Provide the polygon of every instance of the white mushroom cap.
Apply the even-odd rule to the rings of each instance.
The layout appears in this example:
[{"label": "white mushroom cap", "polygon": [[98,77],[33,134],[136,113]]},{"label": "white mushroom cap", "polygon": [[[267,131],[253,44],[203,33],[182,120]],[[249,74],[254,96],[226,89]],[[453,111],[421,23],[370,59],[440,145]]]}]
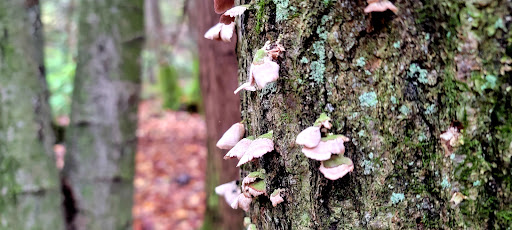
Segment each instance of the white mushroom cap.
[{"label": "white mushroom cap", "polygon": [[342,154],[345,152],[344,141],[348,141],[349,139],[342,135],[331,135],[322,139],[317,146],[313,148],[303,147],[302,151],[308,158],[316,160],[323,161],[327,160],[331,158],[331,154]]},{"label": "white mushroom cap", "polygon": [[231,203],[231,207],[234,209],[240,208],[245,211],[247,212],[248,211],[250,207],[250,203],[252,202],[252,198],[248,197],[247,197],[243,194],[239,194],[233,203]]},{"label": "white mushroom cap", "polygon": [[263,89],[268,83],[276,81],[279,77],[279,66],[276,62],[272,61],[269,57],[265,57],[264,60],[263,64],[251,64],[251,68],[254,79],[259,89]]},{"label": "white mushroom cap", "polygon": [[281,195],[281,193],[285,190],[283,189],[277,189],[271,194],[270,199],[272,203],[273,207],[275,207],[279,204],[285,201]]},{"label": "white mushroom cap", "polygon": [[211,40],[219,40],[220,38],[220,34],[223,24],[221,23],[217,23],[216,25],[212,27],[204,34],[204,38]]},{"label": "white mushroom cap", "polygon": [[259,171],[254,171],[256,172],[252,172],[245,177],[242,182],[242,193],[247,197],[255,197],[264,194],[266,194],[266,185],[264,180],[265,176],[263,172]]},{"label": "white mushroom cap", "polygon": [[390,2],[386,0],[381,0],[379,1],[369,1],[368,0],[369,4],[364,10],[365,13],[376,12],[383,12],[389,9],[390,10],[394,13],[396,14],[398,11],[398,10],[396,6]]},{"label": "white mushroom cap", "polygon": [[229,204],[233,203],[238,196],[239,195],[241,194],[240,188],[237,186],[236,181],[233,181],[217,186],[215,189],[216,194],[220,196],[224,196],[225,199],[228,204]]},{"label": "white mushroom cap", "polygon": [[460,204],[463,200],[467,198],[466,196],[459,192],[455,192],[452,196],[451,200],[450,201],[450,202],[454,202],[455,206],[456,205]]},{"label": "white mushroom cap", "polygon": [[250,5],[239,5],[241,6],[236,6],[228,10],[224,13],[224,15],[232,17],[234,17],[242,15],[247,9],[247,7]]},{"label": "white mushroom cap", "polygon": [[252,67],[250,70],[249,77],[247,82],[239,86],[234,92],[234,94],[238,93],[242,89],[250,91],[255,91],[256,89],[256,87],[254,79],[252,72]]},{"label": "white mushroom cap", "polygon": [[331,180],[336,180],[343,177],[345,175],[349,172],[353,171],[354,167],[352,160],[346,157],[339,155],[333,155],[330,160],[324,161],[323,160],[319,169],[325,177]]},{"label": "white mushroom cap", "polygon": [[274,150],[274,144],[272,140],[272,135],[273,131],[270,131],[269,133],[262,135],[252,142],[249,146],[247,150],[241,158],[237,166],[238,167],[256,158],[258,158]]},{"label": "white mushroom cap", "polygon": [[297,135],[296,142],[296,143],[300,145],[304,145],[305,147],[312,148],[316,147],[319,143],[321,139],[321,136],[320,127],[318,127],[312,126],[314,127],[309,127],[307,128]]},{"label": "white mushroom cap", "polygon": [[223,149],[230,149],[234,147],[240,140],[244,135],[245,131],[244,126],[242,123],[235,123],[227,130],[219,140],[216,145],[218,148]]},{"label": "white mushroom cap", "polygon": [[241,140],[230,150],[228,152],[224,157],[224,159],[235,158],[239,159],[243,156],[253,140],[249,139],[251,138],[249,137]]}]

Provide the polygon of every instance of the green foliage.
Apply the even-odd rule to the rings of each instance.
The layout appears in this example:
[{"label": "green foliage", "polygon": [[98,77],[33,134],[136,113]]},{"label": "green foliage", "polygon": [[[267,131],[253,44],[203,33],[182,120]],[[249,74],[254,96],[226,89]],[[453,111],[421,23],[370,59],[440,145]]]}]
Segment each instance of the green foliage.
[{"label": "green foliage", "polygon": [[185,86],[183,90],[184,102],[187,108],[187,110],[192,111],[199,111],[202,105],[202,99],[200,86],[199,69],[199,60],[196,58],[193,63],[192,68],[193,66],[192,73],[192,80]]},{"label": "green foliage", "polygon": [[69,115],[71,103],[71,95],[73,90],[73,86],[76,64],[71,60],[67,56],[61,48],[47,47],[45,50],[47,58],[45,60],[46,69],[47,74],[46,78],[48,83],[49,90],[51,94],[49,101],[54,116],[58,116]]},{"label": "green foliage", "polygon": [[173,110],[178,110],[181,104],[180,100],[181,96],[181,91],[179,86],[178,77],[178,73],[174,67],[170,65],[165,66],[161,66],[159,70],[159,80],[161,89],[161,93],[163,101],[163,107]]}]

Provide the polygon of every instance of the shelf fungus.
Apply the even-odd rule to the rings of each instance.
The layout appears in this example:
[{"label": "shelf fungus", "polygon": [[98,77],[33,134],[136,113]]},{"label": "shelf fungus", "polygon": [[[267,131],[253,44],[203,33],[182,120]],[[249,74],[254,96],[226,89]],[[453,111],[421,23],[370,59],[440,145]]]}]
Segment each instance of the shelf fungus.
[{"label": "shelf fungus", "polygon": [[240,160],[242,156],[243,156],[250,145],[253,142],[254,138],[253,136],[249,136],[249,137],[244,138],[241,140],[229,151],[227,153],[224,157],[224,159],[236,158],[239,160]]},{"label": "shelf fungus", "polygon": [[352,160],[348,158],[341,155],[333,155],[330,159],[326,161],[322,161],[321,165],[319,169],[325,177],[331,180],[336,180],[343,177],[345,175],[349,172],[353,172],[354,166]]},{"label": "shelf fungus", "polygon": [[284,200],[282,196],[281,197],[281,193],[285,191],[285,190],[280,188],[280,189],[273,190],[275,191],[270,195],[270,199],[272,203],[273,207],[275,207],[279,204],[283,202],[284,202]]},{"label": "shelf fungus", "polygon": [[243,124],[239,122],[232,125],[223,135],[219,140],[216,145],[218,148],[223,149],[230,149],[234,147],[243,137],[245,132],[244,126]]},{"label": "shelf fungus", "polygon": [[204,35],[206,39],[223,41],[226,42],[230,42],[234,32],[235,28],[235,17],[239,16],[245,12],[249,5],[244,5],[232,7],[235,1],[231,0],[215,0],[214,8],[216,13],[221,13],[226,12],[220,16],[219,23],[218,23],[207,31]]},{"label": "shelf fungus", "polygon": [[242,182],[242,193],[238,195],[236,199],[231,203],[231,207],[234,209],[240,208],[244,210],[244,211],[248,211],[250,207],[250,204],[254,198],[260,195],[266,194],[266,185],[264,179],[265,177],[263,169],[262,171],[258,171],[252,172],[245,177]]},{"label": "shelf fungus", "polygon": [[392,12],[396,14],[398,13],[398,9],[394,4],[387,0],[367,0],[368,5],[364,10],[365,13],[376,12],[383,12],[387,10],[391,10]]},{"label": "shelf fungus", "polygon": [[442,146],[445,152],[445,157],[449,156],[450,155],[454,152],[454,148],[458,146],[463,144],[463,140],[462,135],[457,127],[452,126],[446,131],[440,135],[441,141]]},{"label": "shelf fungus", "polygon": [[322,138],[318,145],[313,148],[303,147],[302,151],[308,158],[320,161],[324,161],[330,159],[332,154],[341,154],[343,155],[345,151],[344,143],[350,140],[342,135],[329,135],[326,137]]},{"label": "shelf fungus", "polygon": [[273,137],[273,131],[271,131],[267,133],[260,136],[253,141],[252,141],[243,155],[240,159],[237,165],[237,167],[238,167],[256,158],[260,158],[261,157],[267,153],[273,151],[274,149],[274,143],[272,139]]},{"label": "shelf fungus", "polygon": [[451,200],[449,201],[452,202],[456,205],[460,204],[464,199],[467,199],[467,197],[461,193],[459,192],[455,192],[452,196]]},{"label": "shelf fungus", "polygon": [[232,204],[237,198],[241,193],[241,192],[240,188],[239,188],[236,180],[217,186],[215,189],[215,193],[220,196],[223,196],[228,204]]},{"label": "shelf fungus", "polygon": [[280,66],[276,63],[277,59],[283,51],[285,51],[284,47],[279,44],[279,41],[273,44],[267,41],[265,45],[261,49],[257,50],[255,54],[249,70],[248,80],[237,88],[234,92],[234,94],[238,93],[242,89],[250,91],[254,91],[258,89],[262,89],[269,83],[276,81],[279,77],[279,70]]}]

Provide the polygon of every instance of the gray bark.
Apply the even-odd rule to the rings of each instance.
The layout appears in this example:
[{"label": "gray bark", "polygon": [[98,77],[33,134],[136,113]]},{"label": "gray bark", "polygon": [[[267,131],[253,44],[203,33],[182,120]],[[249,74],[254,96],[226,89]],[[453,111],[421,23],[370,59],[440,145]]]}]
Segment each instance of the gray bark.
[{"label": "gray bark", "polygon": [[[243,175],[261,168],[266,170],[267,193],[279,188],[287,188],[285,202],[274,208],[267,198],[257,198],[248,214],[259,229],[465,229],[502,229],[512,226],[512,181],[510,166],[512,151],[512,103],[510,61],[512,54],[511,1],[392,1],[399,9],[397,16],[390,12],[364,14],[365,1],[318,1],[258,0],[256,9],[246,12],[238,23],[239,35],[237,48],[239,59],[239,82],[245,82],[253,55],[268,40],[275,41],[280,37],[286,51],[280,62],[280,79],[259,92],[242,92],[242,117],[248,121],[247,135],[258,135],[274,130],[275,151],[244,167]],[[312,124],[322,111],[333,118],[332,132],[350,137],[345,155],[353,160],[355,167],[353,172],[336,181],[327,180],[318,170],[320,162],[306,158],[295,141],[297,134]],[[441,145],[440,134],[459,121],[463,127],[463,142],[447,157]],[[457,206],[449,200],[456,191],[469,197]]]},{"label": "gray bark", "polygon": [[68,199],[71,211],[68,215],[69,227],[73,229],[130,229],[132,221],[131,215],[133,188],[132,183],[134,172],[134,159],[136,147],[136,139],[137,109],[140,83],[140,54],[143,38],[143,1],[111,1],[95,0],[93,1],[82,1],[79,10],[79,40],[77,69],[75,79],[71,117],[71,121],[67,137],[67,151],[65,165],[63,172],[65,187],[69,190]]},{"label": "gray bark", "polygon": [[52,149],[54,138],[50,125],[51,117],[48,101],[48,94],[44,72],[44,64],[42,30],[40,18],[40,9],[37,1],[1,1],[0,6],[0,142],[0,229],[64,229],[64,220],[62,215],[59,177],[55,163]]}]

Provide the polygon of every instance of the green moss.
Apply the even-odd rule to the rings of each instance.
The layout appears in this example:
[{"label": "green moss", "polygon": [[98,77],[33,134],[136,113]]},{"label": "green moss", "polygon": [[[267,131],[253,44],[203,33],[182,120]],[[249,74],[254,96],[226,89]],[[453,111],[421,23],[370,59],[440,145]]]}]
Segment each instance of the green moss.
[{"label": "green moss", "polygon": [[325,113],[321,113],[319,117],[315,120],[314,125],[317,126],[321,125],[322,122],[327,121],[332,119]]},{"label": "green moss", "polygon": [[273,137],[273,130],[269,131],[269,132],[259,136],[258,138],[263,138],[272,139]]},{"label": "green moss", "polygon": [[328,135],[325,137],[321,138],[321,141],[325,141],[334,140],[341,137],[344,137],[344,135]]},{"label": "green moss", "polygon": [[264,60],[264,58],[266,55],[265,49],[258,49],[255,54],[253,60],[252,64],[263,64]]},{"label": "green moss", "polygon": [[378,102],[377,98],[377,94],[374,92],[368,92],[359,96],[359,99],[361,106],[366,107],[375,107]]},{"label": "green moss", "polygon": [[352,164],[352,162],[349,158],[345,157],[340,154],[333,154],[329,160],[323,161],[323,165],[327,168],[331,168],[339,166],[343,164],[348,165]]},{"label": "green moss", "polygon": [[263,18],[265,14],[264,15],[265,10],[265,6],[266,6],[268,0],[259,0],[257,4],[258,6],[256,14],[256,20],[255,31],[258,33],[262,32],[261,31],[261,27],[263,23]]},{"label": "green moss", "polygon": [[265,191],[266,187],[266,184],[264,180],[258,180],[254,182],[249,184],[248,186],[256,190],[262,192],[260,191]]}]

